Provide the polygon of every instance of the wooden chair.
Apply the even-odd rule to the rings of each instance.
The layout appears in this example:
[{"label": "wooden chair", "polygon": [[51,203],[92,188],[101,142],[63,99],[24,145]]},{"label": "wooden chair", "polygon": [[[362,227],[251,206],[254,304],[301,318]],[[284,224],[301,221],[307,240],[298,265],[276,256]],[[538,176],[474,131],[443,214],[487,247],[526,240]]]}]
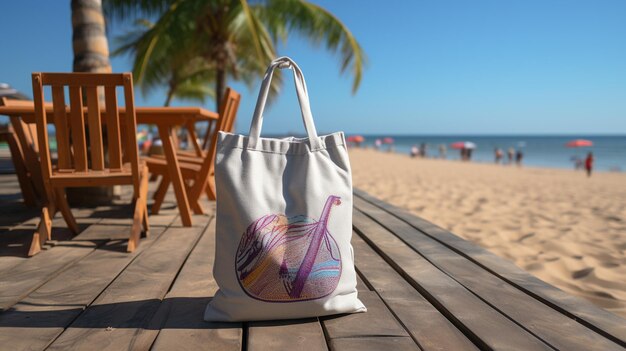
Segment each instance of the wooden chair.
[{"label": "wooden chair", "polygon": [[[132,77],[131,73],[115,74],[75,73],[33,73],[32,78],[38,141],[40,148],[41,170],[47,201],[42,210],[41,221],[33,238],[29,255],[37,254],[45,240],[51,239],[51,220],[59,209],[71,231],[77,233],[78,227],[67,202],[65,188],[72,187],[110,186],[127,184],[133,186],[134,216],[127,248],[130,253],[138,244],[141,232],[147,235],[149,229],[147,211],[148,170],[145,164],[139,162],[138,149],[136,137],[136,119],[134,103]],[[47,118],[44,108],[44,86],[51,86],[58,155],[58,163],[52,166],[48,138]],[[108,150],[108,160],[105,160],[99,90],[103,88],[106,119],[106,135]],[[122,87],[125,103],[125,117],[120,121],[115,87]],[[65,86],[69,91],[70,110],[68,115],[65,105]],[[85,121],[83,105],[83,92],[86,92],[87,118]],[[91,156],[88,162],[88,152]]]},{"label": "wooden chair", "polygon": [[9,125],[8,125],[6,130],[0,131],[0,141],[8,144],[14,169],[17,177],[23,200],[25,205],[30,207],[34,207],[38,206],[38,195],[36,192],[26,165],[24,154],[15,133],[14,129]]},{"label": "wooden chair", "polygon": [[[41,171],[41,166],[39,160],[39,151],[35,124],[27,124],[19,117],[13,115],[10,119],[13,135],[13,140],[8,141],[15,169],[17,174],[25,204],[28,206],[36,206],[40,203],[45,201],[45,193]],[[34,107],[34,102],[32,101],[7,99],[5,96],[0,99],[0,106],[17,107]],[[46,103],[47,107],[52,104]]]},{"label": "wooden chair", "polygon": [[[179,157],[181,172],[185,180],[188,199],[195,214],[200,214],[204,213],[199,201],[202,194],[206,194],[210,200],[215,200],[214,163],[216,151],[217,137],[219,131],[231,130],[233,125],[241,98],[240,94],[233,90],[228,88],[225,94],[221,110],[215,128],[211,131],[211,135],[209,147],[202,157],[184,155]],[[152,207],[152,213],[157,215],[159,211],[171,182],[168,174],[167,165],[163,157],[148,157],[143,159],[147,162],[150,172],[154,175],[162,175],[161,181],[154,195],[154,203]]]}]

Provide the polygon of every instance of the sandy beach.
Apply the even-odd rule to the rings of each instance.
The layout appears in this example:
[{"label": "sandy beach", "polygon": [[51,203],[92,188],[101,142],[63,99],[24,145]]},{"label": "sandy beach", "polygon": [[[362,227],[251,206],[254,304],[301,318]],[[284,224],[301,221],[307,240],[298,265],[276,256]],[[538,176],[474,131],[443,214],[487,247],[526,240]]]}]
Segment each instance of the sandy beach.
[{"label": "sandy beach", "polygon": [[597,173],[588,179],[584,173],[571,170],[531,168],[428,159],[412,159],[408,156],[360,149],[351,149],[350,154],[355,186],[395,205],[405,208],[422,217],[513,262],[537,277],[570,293],[583,297],[616,314],[626,318],[626,173]]}]

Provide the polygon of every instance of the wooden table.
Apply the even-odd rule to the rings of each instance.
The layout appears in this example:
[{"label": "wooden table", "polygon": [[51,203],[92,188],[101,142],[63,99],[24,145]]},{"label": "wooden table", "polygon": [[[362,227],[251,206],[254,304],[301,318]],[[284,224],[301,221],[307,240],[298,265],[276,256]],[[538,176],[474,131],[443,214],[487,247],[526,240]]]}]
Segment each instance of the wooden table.
[{"label": "wooden table", "polygon": [[[177,156],[175,143],[176,137],[173,133],[173,127],[180,126],[188,127],[190,134],[190,141],[197,153],[201,151],[200,147],[195,136],[194,124],[198,122],[217,120],[218,114],[199,107],[135,107],[137,124],[153,124],[158,127],[159,135],[163,143],[163,147],[168,166],[170,178],[172,182],[181,216],[182,223],[186,226],[192,226],[190,206],[187,196]],[[25,123],[35,123],[34,106],[0,106],[0,115],[21,117]],[[49,124],[54,123],[54,112],[52,106],[47,106],[46,111]],[[125,108],[120,108],[119,112],[122,119],[125,113]],[[102,109],[103,120],[106,120],[106,111]],[[68,115],[70,110],[67,108]]]}]

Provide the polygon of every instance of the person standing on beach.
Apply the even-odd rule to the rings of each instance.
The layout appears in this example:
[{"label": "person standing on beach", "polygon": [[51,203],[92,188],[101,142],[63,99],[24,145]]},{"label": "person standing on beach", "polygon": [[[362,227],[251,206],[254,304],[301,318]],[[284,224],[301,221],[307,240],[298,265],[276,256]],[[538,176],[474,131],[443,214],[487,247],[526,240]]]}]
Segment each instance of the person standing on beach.
[{"label": "person standing on beach", "polygon": [[515,149],[512,147],[510,147],[507,152],[508,158],[508,164],[513,164],[513,159],[515,155]]},{"label": "person standing on beach", "polygon": [[380,148],[382,144],[382,143],[381,139],[377,139],[375,140],[375,144],[374,146],[376,150],[380,150]]},{"label": "person standing on beach", "polygon": [[427,144],[425,143],[421,143],[419,148],[419,152],[420,156],[425,158],[427,155]]},{"label": "person standing on beach", "polygon": [[503,152],[500,148],[496,147],[494,150],[495,162],[496,164],[500,164],[502,160],[503,156]]},{"label": "person standing on beach", "polygon": [[516,162],[517,166],[521,166],[522,164],[523,157],[523,153],[521,149],[518,149],[515,155]]},{"label": "person standing on beach", "polygon": [[419,156],[420,152],[417,146],[418,145],[413,145],[410,152],[410,156],[413,158]]},{"label": "person standing on beach", "polygon": [[446,159],[446,151],[447,153],[446,145],[444,144],[440,144],[439,147],[439,157],[442,159]]},{"label": "person standing on beach", "polygon": [[594,158],[592,152],[589,152],[585,160],[585,167],[588,177],[590,177],[592,173]]}]

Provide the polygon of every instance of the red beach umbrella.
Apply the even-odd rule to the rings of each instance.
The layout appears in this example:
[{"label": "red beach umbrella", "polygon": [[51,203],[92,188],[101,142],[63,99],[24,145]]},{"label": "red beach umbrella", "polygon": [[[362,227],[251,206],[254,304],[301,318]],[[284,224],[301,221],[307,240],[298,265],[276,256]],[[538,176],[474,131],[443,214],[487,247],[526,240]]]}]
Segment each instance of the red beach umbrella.
[{"label": "red beach umbrella", "polygon": [[360,143],[364,142],[364,137],[360,135],[356,135],[354,136],[350,136],[345,140],[349,142]]},{"label": "red beach umbrella", "polygon": [[465,148],[466,142],[461,141],[459,142],[455,142],[451,144],[451,148],[454,149],[461,149]]},{"label": "red beach umbrella", "polygon": [[576,139],[576,140],[569,141],[565,146],[569,148],[585,147],[589,147],[593,146],[593,142],[589,140],[580,139]]},{"label": "red beach umbrella", "polygon": [[392,144],[394,143],[394,139],[390,137],[387,137],[383,139],[383,143],[388,144]]}]

